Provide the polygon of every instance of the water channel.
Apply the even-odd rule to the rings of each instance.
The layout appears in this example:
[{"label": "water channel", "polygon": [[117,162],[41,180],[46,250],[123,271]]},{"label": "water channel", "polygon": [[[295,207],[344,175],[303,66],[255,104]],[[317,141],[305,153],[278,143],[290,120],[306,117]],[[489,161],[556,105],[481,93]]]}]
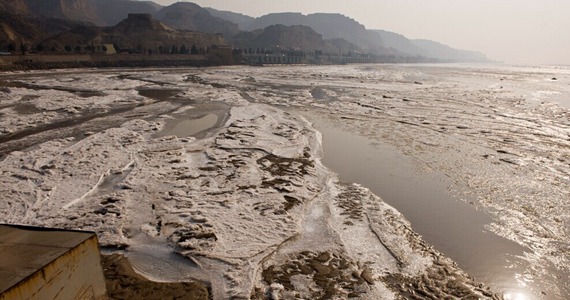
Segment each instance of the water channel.
[{"label": "water channel", "polygon": [[526,249],[485,229],[485,225],[491,222],[491,218],[467,203],[453,197],[447,189],[452,184],[441,173],[419,174],[412,158],[404,155],[395,148],[387,144],[375,143],[364,137],[335,128],[323,120],[314,119],[314,126],[323,134],[324,164],[339,174],[341,180],[347,183],[355,182],[363,185],[401,212],[411,222],[413,229],[437,249],[457,262],[459,266],[479,281],[491,286],[495,291],[502,292],[507,300],[523,300],[538,299],[541,292],[530,280],[526,280],[524,274],[528,263],[520,257]]}]

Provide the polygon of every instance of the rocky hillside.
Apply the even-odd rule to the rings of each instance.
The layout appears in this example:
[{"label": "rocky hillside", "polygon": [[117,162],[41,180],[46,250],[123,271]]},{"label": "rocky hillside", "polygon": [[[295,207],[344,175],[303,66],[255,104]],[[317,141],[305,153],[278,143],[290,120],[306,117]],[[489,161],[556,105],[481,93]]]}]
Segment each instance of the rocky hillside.
[{"label": "rocky hillside", "polygon": [[[208,32],[238,33],[237,25],[211,16],[207,11],[192,3],[178,3],[159,12],[160,6],[152,2],[124,0],[0,0],[0,51],[7,51],[13,53],[29,52],[68,53],[85,53],[94,52],[95,46],[100,52],[104,44],[113,44],[118,48],[140,53],[189,53],[194,45],[196,50],[216,44],[224,44],[222,35],[203,33]],[[151,14],[156,14],[163,17],[179,28],[193,31],[179,31],[153,19]],[[113,27],[99,27],[113,24]]]},{"label": "rocky hillside", "polygon": [[397,33],[392,32],[383,30],[372,30],[379,34],[384,42],[384,46],[387,48],[391,48],[396,50],[404,54],[412,56],[421,55],[419,56],[424,56],[427,54],[425,50],[418,47],[411,41],[404,36]]},{"label": "rocky hillside", "polygon": [[39,37],[48,35],[43,31],[39,29],[42,28],[36,25],[33,21],[23,17],[19,17],[16,15],[0,14],[0,51],[4,52],[17,53],[21,51],[21,45],[30,43],[36,40]]},{"label": "rocky hillside", "polygon": [[211,8],[204,8],[213,16],[233,23],[238,25],[239,30],[245,31],[255,20],[255,18],[242,14],[236,13],[229,11],[222,11]]},{"label": "rocky hillside", "polygon": [[28,8],[24,0],[0,0],[0,12],[2,12],[12,14],[23,14],[28,13]]},{"label": "rocky hillside", "polygon": [[444,60],[463,62],[489,62],[489,59],[483,54],[475,51],[459,50],[443,44],[429,40],[420,40],[412,40],[413,44],[422,49],[425,50],[425,56],[439,59]]},{"label": "rocky hillside", "polygon": [[[22,0],[25,4],[29,12],[36,16],[92,23],[99,26],[112,26],[116,24],[127,17],[129,13],[148,13],[152,14],[158,11],[160,6],[153,2],[149,1],[119,0]],[[2,0],[5,1],[13,1],[11,0]]]},{"label": "rocky hillside", "polygon": [[264,29],[261,29],[250,32],[243,32],[234,37],[232,44],[239,48],[246,49],[250,48],[257,49],[257,48],[275,50],[294,50],[313,51],[317,50],[324,51],[336,51],[334,47],[323,39],[321,35],[317,33],[310,27],[298,25],[293,26],[277,25],[271,25]]},{"label": "rocky hillside", "polygon": [[352,19],[340,14],[329,14],[321,13],[306,15],[299,13],[274,13],[257,18],[253,18],[228,12],[222,12],[212,9],[208,9],[212,14],[221,18],[241,24],[239,29],[254,30],[262,29],[271,25],[280,24],[288,26],[301,25],[310,27],[320,34],[332,46],[337,49],[342,49],[343,52],[354,51],[370,52],[379,54],[392,55],[403,57],[421,57],[443,61],[480,62],[488,61],[485,55],[476,52],[460,50],[435,42],[426,40],[410,40],[400,34],[383,30],[367,30],[363,25]]},{"label": "rocky hillside", "polygon": [[226,20],[212,16],[207,10],[193,3],[187,2],[179,2],[163,8],[154,15],[156,19],[176,29],[196,31],[210,33],[220,33],[229,38],[237,34],[239,31],[238,25]]},{"label": "rocky hillside", "polygon": [[410,40],[404,36],[396,33],[383,30],[373,30],[381,36],[386,46],[406,55],[413,56],[421,56],[446,61],[473,62],[486,62],[490,60],[483,54],[471,51],[459,50],[440,43],[428,40]]},{"label": "rocky hillside", "polygon": [[92,48],[107,44],[113,44],[116,50],[121,50],[139,53],[189,53],[193,46],[197,49],[201,49],[217,44],[224,44],[223,36],[197,32],[183,31],[178,31],[154,19],[149,14],[133,14],[115,26],[103,29],[95,26],[82,26],[61,34],[42,42],[43,47],[49,49],[55,48],[57,52],[87,53],[99,50]]},{"label": "rocky hillside", "polygon": [[129,13],[144,14],[154,14],[163,7],[151,1],[140,1],[108,0],[98,0],[97,4],[98,20],[97,24],[103,26],[114,26],[126,18],[127,18]]},{"label": "rocky hillside", "polygon": [[307,26],[312,28],[318,33],[322,35],[324,39],[334,39],[341,38],[351,43],[356,45],[364,50],[377,53],[383,53],[383,43],[382,39],[377,33],[369,31],[361,24],[350,18],[340,14],[333,14],[321,13],[306,15],[299,13],[273,13],[258,18],[249,26],[249,30],[261,29],[271,25],[280,24],[288,26],[299,25]]},{"label": "rocky hillside", "polygon": [[11,3],[8,1],[2,1],[0,4],[0,51],[5,51],[13,53],[21,53],[22,50],[27,51],[34,51],[35,44],[40,41],[54,35],[71,29],[79,25],[78,23],[70,21],[52,18],[36,17],[27,14],[27,8],[25,5],[21,6],[24,1],[15,1]]}]

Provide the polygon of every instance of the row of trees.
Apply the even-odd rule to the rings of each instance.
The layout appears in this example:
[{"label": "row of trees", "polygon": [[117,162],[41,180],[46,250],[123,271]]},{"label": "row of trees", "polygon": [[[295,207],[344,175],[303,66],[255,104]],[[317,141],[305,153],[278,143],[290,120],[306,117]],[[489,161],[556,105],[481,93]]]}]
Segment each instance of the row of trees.
[{"label": "row of trees", "polygon": [[[13,54],[44,53],[55,53],[63,51],[64,53],[77,54],[88,54],[107,53],[110,49],[105,45],[97,45],[93,44],[85,45],[65,45],[62,49],[58,50],[55,46],[51,46],[51,47],[40,44],[33,46],[23,43],[18,44],[11,43],[0,49],[1,52],[9,52]],[[139,44],[135,48],[123,47],[119,44],[113,44],[114,49],[118,53],[124,52],[140,54],[179,54],[202,55],[206,55],[209,51],[208,47],[200,48],[193,44],[190,48],[183,44],[179,46],[177,45],[166,45],[150,48],[145,47]]]},{"label": "row of trees", "polygon": [[91,54],[103,52],[104,54],[108,50],[106,46],[105,45],[99,46],[95,46],[94,44],[85,46],[78,45],[74,47],[69,45],[64,46],[64,50],[69,53],[93,53]]},{"label": "row of trees", "polygon": [[319,50],[310,51],[298,50],[289,50],[277,48],[276,49],[256,48],[258,49],[248,48],[243,49],[239,48],[234,49],[234,54],[243,54],[247,55],[262,54],[282,54],[286,56],[297,57],[308,57],[331,56],[341,56],[345,57],[358,56],[370,56],[370,54],[364,54],[353,52],[340,53],[340,52],[335,53]]},{"label": "row of trees", "polygon": [[[184,44],[180,46],[176,45],[166,46],[161,46],[154,48],[147,48],[139,43],[135,48],[125,47],[119,44],[113,44],[114,49],[118,53],[145,54],[189,54],[193,55],[206,54],[207,49],[196,48],[196,45],[193,45],[189,48]],[[65,45],[65,51],[69,53],[105,53],[109,50],[106,45],[97,46],[93,45],[79,45],[75,46]]]},{"label": "row of trees", "polygon": [[18,53],[22,54],[22,55],[27,53],[30,49],[30,47],[22,42],[18,45],[14,43],[10,43],[5,46],[5,51],[14,54]]},{"label": "row of trees", "polygon": [[[118,53],[145,54],[180,54],[203,55],[208,53],[208,48],[199,48],[194,44],[189,48],[185,45],[163,45],[156,47],[148,48],[141,44],[140,44],[133,48],[120,45],[121,44],[113,44],[114,49]],[[106,53],[108,50],[107,46],[103,45],[92,45],[80,45],[72,46],[67,44],[64,48],[65,52],[79,54],[102,53]]]},{"label": "row of trees", "polygon": [[[179,47],[177,45],[173,45],[169,47],[167,46],[159,46],[158,49],[158,53],[161,54],[188,54],[195,55],[206,54],[206,49],[202,48],[198,48],[194,43],[190,48],[187,48],[184,44]],[[147,50],[151,51],[151,48]]]}]

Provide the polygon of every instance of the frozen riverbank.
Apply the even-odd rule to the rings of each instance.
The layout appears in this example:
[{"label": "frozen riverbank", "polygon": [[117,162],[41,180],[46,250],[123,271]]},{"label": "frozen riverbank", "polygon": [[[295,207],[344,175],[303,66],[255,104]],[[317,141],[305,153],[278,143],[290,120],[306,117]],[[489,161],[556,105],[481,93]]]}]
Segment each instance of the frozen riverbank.
[{"label": "frozen riverbank", "polygon": [[[513,89],[500,89],[500,85],[522,85],[520,73],[433,67],[377,66],[307,67],[247,68],[247,77],[243,67],[183,70],[66,72],[56,79],[41,74],[11,77],[4,85],[0,110],[2,126],[2,191],[9,201],[2,202],[1,220],[96,230],[109,249],[124,249],[139,271],[151,278],[170,281],[200,280],[211,285],[215,298],[233,296],[263,298],[266,292],[287,298],[298,293],[301,297],[332,295],[375,299],[431,292],[433,298],[464,294],[492,297],[485,289],[480,289],[454,263],[426,244],[400,214],[362,186],[341,184],[335,175],[321,164],[321,138],[309,122],[314,115],[331,120],[331,125],[392,147],[415,161],[418,173],[438,172],[447,177],[456,199],[468,200],[491,216],[487,228],[529,249],[520,255],[528,264],[520,276],[521,284],[537,281],[545,283],[529,295],[557,300],[566,294],[568,227],[567,187],[568,175],[568,112],[554,104],[528,102]],[[186,115],[211,130],[200,139],[157,134],[176,129]],[[281,111],[280,106],[295,106],[294,110]],[[552,269],[539,269],[547,263]],[[182,260],[173,251],[188,258]]]},{"label": "frozen riverbank", "polygon": [[[64,139],[40,144],[36,150],[10,153],[2,162],[3,186],[7,201],[3,203],[2,219],[7,222],[95,230],[103,247],[126,250],[138,269],[151,278],[175,281],[192,279],[210,283],[215,298],[242,297],[264,298],[267,289],[284,297],[358,296],[375,299],[390,298],[390,289],[407,280],[421,285],[416,288],[440,298],[446,295],[488,294],[471,281],[448,260],[425,244],[411,229],[401,215],[365,189],[335,184],[335,178],[319,163],[320,140],[307,122],[284,112],[262,105],[246,105],[233,108],[226,126],[211,138],[196,140],[170,136],[153,139],[149,136],[161,124],[135,120],[75,142]],[[170,254],[148,246],[159,243],[170,246],[172,250],[188,258],[187,267],[155,271],[156,259],[169,262]],[[401,293],[413,292],[410,288],[404,288]],[[451,272],[456,276],[441,276]]]}]

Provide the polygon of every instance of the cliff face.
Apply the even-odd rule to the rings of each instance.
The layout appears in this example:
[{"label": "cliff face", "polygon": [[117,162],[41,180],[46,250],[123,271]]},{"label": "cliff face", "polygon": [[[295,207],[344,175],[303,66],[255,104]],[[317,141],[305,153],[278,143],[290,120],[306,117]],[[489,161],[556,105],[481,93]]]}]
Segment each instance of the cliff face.
[{"label": "cliff face", "polygon": [[449,46],[436,42],[428,40],[408,40],[405,36],[392,32],[381,30],[373,30],[381,36],[385,43],[385,46],[393,49],[404,55],[413,56],[420,56],[446,61],[469,62],[486,62],[490,60],[483,54],[472,51],[461,50],[455,49]]},{"label": "cliff face", "polygon": [[145,1],[117,0],[23,0],[31,13],[37,16],[39,16],[91,23],[100,26],[110,26],[115,25],[122,20],[127,17],[129,13],[154,13],[158,10],[159,6],[151,2]]},{"label": "cliff face", "polygon": [[97,4],[98,18],[99,22],[97,24],[101,26],[114,26],[129,16],[127,14],[154,14],[162,7],[151,1],[129,1],[107,0],[98,0]]},{"label": "cliff face", "polygon": [[28,13],[28,9],[26,4],[25,4],[24,0],[0,0],[0,12],[4,12],[12,14],[23,14]]},{"label": "cliff face", "polygon": [[267,27],[271,25],[280,24],[288,26],[298,25],[302,25],[310,27],[323,36],[324,39],[337,39],[341,38],[359,47],[368,51],[381,52],[383,47],[383,43],[381,38],[377,33],[369,31],[361,24],[352,19],[340,14],[328,14],[322,13],[306,15],[298,13],[276,13],[266,15],[258,18],[250,25],[248,29],[253,30]]},{"label": "cliff face", "polygon": [[236,13],[229,11],[222,11],[211,8],[204,8],[213,16],[233,23],[238,25],[239,30],[246,30],[255,20],[255,18],[242,14]]},{"label": "cliff face", "polygon": [[328,48],[321,36],[309,27],[303,26],[295,26],[287,27],[283,25],[273,25],[266,28],[257,38],[257,40],[282,47],[286,47],[296,49],[316,50]]},{"label": "cliff face", "polygon": [[25,1],[23,0],[0,0],[0,50],[15,53],[20,53],[23,45],[26,51],[30,51],[32,47],[35,43],[55,34],[63,32],[77,26],[76,23],[64,20],[44,17],[38,17],[31,14]]},{"label": "cliff face", "polygon": [[382,38],[384,42],[385,47],[394,49],[408,55],[413,56],[419,55],[424,56],[426,51],[417,46],[411,41],[404,36],[396,33],[383,30],[372,30],[379,34]]},{"label": "cliff face", "polygon": [[94,1],[88,0],[24,0],[30,12],[35,15],[49,18],[53,18],[71,20],[80,20],[96,24],[97,22],[96,6]]},{"label": "cliff face", "polygon": [[488,62],[489,60],[484,54],[473,51],[455,49],[449,46],[436,42],[428,40],[412,40],[413,44],[425,50],[426,56],[440,59],[445,60],[457,61],[466,62]]},{"label": "cliff face", "polygon": [[242,33],[237,36],[234,41],[234,45],[243,48],[282,49],[283,50],[298,50],[313,51],[318,50],[327,51],[331,50],[331,46],[326,43],[323,39],[322,36],[309,27],[305,26],[297,26],[272,25],[262,30],[257,30],[250,33]]},{"label": "cliff face", "polygon": [[46,33],[41,30],[37,23],[20,15],[14,15],[2,14],[0,17],[0,50],[15,53],[20,51],[20,47],[22,43],[26,44],[31,42],[38,38],[46,35]]},{"label": "cliff face", "polygon": [[256,30],[251,32],[242,32],[234,37],[230,43],[236,47],[247,50],[266,49],[276,51],[282,50],[289,51],[289,50],[309,52],[316,51],[320,51],[333,54],[346,53],[350,51],[361,51],[359,47],[342,39],[325,40],[322,36],[309,27],[300,25],[288,26],[278,24],[269,26],[263,29]]},{"label": "cliff face", "polygon": [[239,32],[237,24],[212,16],[208,11],[193,3],[185,2],[180,2],[163,8],[153,16],[165,24],[179,30],[188,30],[209,33],[219,33],[229,38],[233,36]]},{"label": "cliff face", "polygon": [[108,31],[124,35],[143,33],[156,33],[154,34],[163,33],[170,33],[175,32],[175,30],[156,20],[149,14],[129,14],[127,19],[122,21],[111,29]]},{"label": "cliff face", "polygon": [[224,44],[223,36],[196,32],[182,31],[178,31],[154,19],[148,14],[130,14],[129,17],[113,27],[103,29],[95,26],[82,26],[58,35],[43,42],[44,47],[53,48],[58,52],[88,53],[93,50],[90,46],[99,46],[105,44],[114,44],[117,48],[139,53],[188,53],[192,46],[199,48],[209,47],[216,44]]}]

